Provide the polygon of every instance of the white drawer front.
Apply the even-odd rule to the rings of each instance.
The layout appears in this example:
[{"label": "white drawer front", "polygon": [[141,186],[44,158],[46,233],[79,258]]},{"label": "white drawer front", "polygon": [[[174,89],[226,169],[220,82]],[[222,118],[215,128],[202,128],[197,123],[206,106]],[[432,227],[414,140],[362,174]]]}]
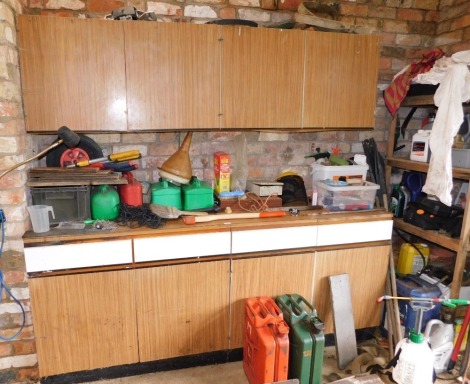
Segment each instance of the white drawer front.
[{"label": "white drawer front", "polygon": [[230,254],[230,231],[224,232],[197,234],[168,236],[134,239],[134,250],[135,262],[155,261],[162,260],[196,257]]},{"label": "white drawer front", "polygon": [[385,221],[377,221],[369,222],[351,223],[324,225],[318,227],[318,240],[317,245],[320,246],[340,244],[349,244],[373,241],[390,240],[392,235],[393,220],[387,220]]},{"label": "white drawer front", "polygon": [[298,248],[311,247],[316,246],[317,240],[317,226],[305,226],[301,227],[278,228],[257,230],[235,231],[232,232],[232,253],[239,253],[254,252],[274,250]]},{"label": "white drawer front", "polygon": [[26,248],[24,249],[26,266],[26,272],[35,272],[100,266],[132,263],[132,240],[128,240],[106,241],[100,242],[73,244],[56,245]]}]

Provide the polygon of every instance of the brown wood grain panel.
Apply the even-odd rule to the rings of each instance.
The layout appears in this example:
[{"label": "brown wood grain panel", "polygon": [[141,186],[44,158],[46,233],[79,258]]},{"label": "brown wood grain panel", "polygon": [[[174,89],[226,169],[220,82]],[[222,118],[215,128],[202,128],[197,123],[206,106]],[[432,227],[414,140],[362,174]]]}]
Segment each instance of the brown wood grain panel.
[{"label": "brown wood grain panel", "polygon": [[243,346],[245,315],[245,299],[258,296],[268,296],[272,297],[284,294],[295,293],[302,295],[307,301],[311,302],[312,297],[313,257],[313,253],[303,253],[295,255],[282,255],[270,257],[238,260],[232,260],[232,283],[231,296],[232,307],[230,348],[239,348]]},{"label": "brown wood grain panel", "polygon": [[316,32],[306,33],[306,67],[303,127],[346,128],[374,128],[374,115],[378,91],[377,87],[379,50],[379,40],[378,36]]},{"label": "brown wood grain panel", "polygon": [[328,276],[347,273],[349,275],[351,296],[355,329],[379,326],[382,305],[377,302],[377,298],[383,295],[384,293],[390,246],[385,246],[315,252],[315,266],[313,302],[317,309],[319,317],[325,322],[325,333],[332,333],[334,330],[332,314],[332,306]]},{"label": "brown wood grain panel", "polygon": [[221,85],[222,89],[221,128],[299,128],[301,124],[302,88],[304,61],[304,33],[299,30],[284,30],[241,27],[224,27],[222,31],[223,40]]},{"label": "brown wood grain panel", "polygon": [[123,24],[103,20],[19,15],[18,20],[18,39],[22,85],[27,132],[55,131],[64,124],[74,131],[125,131],[127,127],[126,95]]},{"label": "brown wood grain panel", "polygon": [[137,335],[135,312],[133,273],[129,270],[31,279],[29,281],[34,328],[40,375],[46,376],[138,362]]},{"label": "brown wood grain panel", "polygon": [[158,267],[136,270],[137,287],[136,291],[140,357],[141,362],[213,351],[228,349],[229,309],[229,260],[201,263]]},{"label": "brown wood grain panel", "polygon": [[125,23],[127,91],[129,114],[129,130],[164,129],[201,129],[218,128],[220,69],[218,26],[175,23]]}]

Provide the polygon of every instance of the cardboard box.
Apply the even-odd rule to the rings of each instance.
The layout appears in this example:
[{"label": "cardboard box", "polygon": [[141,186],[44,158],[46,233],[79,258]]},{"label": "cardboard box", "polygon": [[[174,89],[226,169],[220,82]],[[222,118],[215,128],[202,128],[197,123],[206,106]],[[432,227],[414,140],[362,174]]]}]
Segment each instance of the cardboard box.
[{"label": "cardboard box", "polygon": [[255,181],[247,181],[247,186],[246,184],[247,191],[257,194],[259,196],[267,196],[276,195],[281,196],[282,192],[283,182],[277,182]]},{"label": "cardboard box", "polygon": [[228,153],[222,152],[214,152],[214,171],[215,177],[214,181],[215,181],[214,189],[216,193],[229,192],[230,190],[230,157]]}]

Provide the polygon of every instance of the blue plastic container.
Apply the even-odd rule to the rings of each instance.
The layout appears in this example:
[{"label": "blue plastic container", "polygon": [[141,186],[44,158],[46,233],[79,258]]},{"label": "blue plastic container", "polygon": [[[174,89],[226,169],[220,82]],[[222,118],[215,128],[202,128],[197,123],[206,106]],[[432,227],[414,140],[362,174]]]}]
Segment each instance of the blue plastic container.
[{"label": "blue plastic container", "polygon": [[[441,292],[438,287],[422,279],[416,275],[405,275],[405,276],[397,278],[396,283],[398,296],[404,297],[423,298],[437,298],[441,296]],[[399,300],[398,303],[400,314],[400,322],[405,328],[405,335],[408,335],[410,330],[415,328],[417,313],[411,306],[409,300]],[[431,319],[439,319],[440,315],[441,305],[440,303],[434,303],[434,308],[423,312],[423,316],[420,331],[423,332],[427,322]]]}]

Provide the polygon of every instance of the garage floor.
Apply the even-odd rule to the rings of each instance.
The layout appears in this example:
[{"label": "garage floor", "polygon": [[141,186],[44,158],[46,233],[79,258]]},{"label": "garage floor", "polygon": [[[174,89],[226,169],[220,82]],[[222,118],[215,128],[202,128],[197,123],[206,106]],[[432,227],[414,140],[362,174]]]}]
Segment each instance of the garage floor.
[{"label": "garage floor", "polygon": [[[242,361],[230,363],[168,371],[108,380],[96,381],[92,384],[100,383],[105,384],[143,384],[154,383],[177,384],[249,384],[243,369]],[[355,376],[355,380],[348,381],[348,383],[366,383],[370,384],[379,383],[391,383],[386,376],[375,377],[365,376],[368,374],[358,372],[354,375],[349,371],[342,371],[337,368],[335,346],[325,348],[322,383],[330,383],[345,378],[350,378]],[[443,374],[441,378],[435,382],[439,384],[447,384],[462,383],[457,378],[453,379],[451,374]],[[360,371],[366,364],[361,368],[360,364],[356,364],[353,370]],[[388,359],[384,358],[376,362],[386,361]],[[365,363],[369,360],[365,358],[363,362]],[[366,346],[365,350],[371,351]]]}]

